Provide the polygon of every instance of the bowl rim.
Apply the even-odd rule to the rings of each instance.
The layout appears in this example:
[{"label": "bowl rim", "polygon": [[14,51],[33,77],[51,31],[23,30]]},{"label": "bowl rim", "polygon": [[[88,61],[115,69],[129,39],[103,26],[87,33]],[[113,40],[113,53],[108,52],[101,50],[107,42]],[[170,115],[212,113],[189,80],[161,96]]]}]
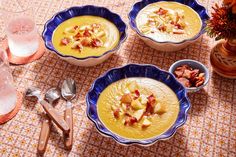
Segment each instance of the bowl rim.
[{"label": "bowl rim", "polygon": [[[186,42],[192,42],[198,39],[201,35],[205,33],[205,27],[207,27],[203,25],[205,21],[201,17],[198,13],[197,11],[196,11],[191,7],[187,5],[185,6],[187,6],[197,13],[200,18],[202,23],[201,24],[201,28],[199,32],[194,36],[192,38],[186,39],[183,40],[179,42],[167,41],[159,41],[155,40],[150,37],[146,36],[141,33],[137,27],[136,22],[137,21],[134,21],[135,25],[135,27],[133,27],[132,22],[133,21],[131,17],[131,13],[134,12],[136,4],[137,5],[145,2],[148,0],[141,0],[138,2],[134,3],[131,7],[131,9],[129,13],[128,14],[129,24],[132,30],[136,32],[140,37],[150,40],[153,42],[161,44],[176,44],[174,45],[182,44]],[[193,0],[197,5],[202,7],[205,9],[203,9],[208,19],[210,17],[207,9],[202,5],[197,1],[199,0]],[[185,5],[185,4],[175,1],[168,1],[162,0],[158,0],[155,2],[149,3],[148,5],[153,3],[160,2],[174,2],[182,4],[180,5]],[[142,9],[147,6],[146,4]],[[138,15],[136,15],[135,20],[137,16]],[[140,12],[140,11],[141,10],[137,11]]]},{"label": "bowl rim", "polygon": [[[96,59],[104,56],[119,49],[121,46],[126,40],[128,36],[127,29],[128,31],[128,27],[127,25],[121,17],[121,16],[116,13],[112,12],[111,10],[106,8],[106,7],[97,6],[93,5],[83,5],[81,6],[73,6],[60,11],[56,13],[44,24],[44,28],[42,33],[42,37],[45,43],[46,48],[54,52],[58,55],[63,58],[70,58],[83,61],[88,59],[92,59],[92,58]],[[98,56],[90,56],[81,58],[70,55],[66,55],[61,53],[55,49],[55,48],[48,45],[49,40],[46,40],[45,36],[47,31],[48,31],[48,27],[47,29],[48,24],[54,21],[56,16],[63,13],[67,12],[72,9],[76,8],[77,9],[85,8],[86,7],[93,7],[97,9],[102,9],[107,11],[111,14],[118,17],[119,20],[124,24],[125,28],[123,34],[124,34],[124,38],[122,39],[120,38],[118,43],[113,49],[109,50]],[[107,19],[109,21],[114,24],[113,22]],[[105,17],[99,16],[100,17],[104,18]],[[71,18],[66,19],[67,20]],[[55,30],[54,28],[53,32]],[[52,42],[52,40],[49,41]],[[90,14],[85,14],[88,15]],[[76,17],[78,16],[73,16]]]},{"label": "bowl rim", "polygon": [[[187,95],[187,89],[180,83],[176,80],[173,74],[165,70],[163,70],[159,68],[155,65],[149,64],[138,64],[133,63],[129,64],[113,68],[110,69],[105,72],[97,78],[94,81],[91,86],[86,95],[86,114],[89,119],[95,124],[95,126],[99,133],[106,137],[109,137],[113,139],[118,143],[124,145],[131,145],[135,144],[143,146],[149,146],[155,143],[160,140],[167,140],[173,136],[179,128],[185,124],[187,120],[188,114],[189,108],[190,110],[191,105],[190,101]],[[112,71],[122,69],[127,67],[130,66],[149,67],[151,66],[161,71],[162,72],[167,73],[172,77],[173,77],[175,81],[179,86],[184,87],[180,90],[183,90],[184,94],[183,99],[180,99],[182,100],[178,102],[182,102],[183,101],[188,103],[188,105],[184,111],[183,115],[183,120],[177,125],[175,125],[178,119],[178,116],[177,119],[176,118],[175,123],[166,131],[160,135],[145,139],[129,139],[121,136],[117,134],[106,128],[106,126],[101,122],[103,126],[107,129],[109,133],[106,133],[106,131],[101,130],[98,125],[97,120],[92,118],[89,113],[90,107],[89,97],[88,99],[89,93],[93,90],[94,90],[95,85],[98,80],[102,79]],[[169,135],[165,137],[161,137],[161,135],[162,135],[170,130],[173,125],[172,131]],[[99,117],[100,116],[97,116],[99,121],[101,121]],[[120,139],[124,140],[122,141],[118,140]],[[178,115],[179,117],[180,112],[180,110]]]},{"label": "bowl rim", "polygon": [[202,63],[196,60],[190,59],[181,59],[183,60],[179,60],[175,62],[170,66],[169,71],[170,73],[174,75],[175,79],[176,78],[174,74],[173,73],[175,69],[174,68],[176,64],[184,62],[192,62],[199,65],[204,69],[205,73],[206,77],[207,75],[206,79],[202,85],[198,87],[185,87],[184,85],[184,88],[188,89],[186,90],[191,90],[200,89],[207,85],[209,81],[210,77],[210,74],[208,68]]}]

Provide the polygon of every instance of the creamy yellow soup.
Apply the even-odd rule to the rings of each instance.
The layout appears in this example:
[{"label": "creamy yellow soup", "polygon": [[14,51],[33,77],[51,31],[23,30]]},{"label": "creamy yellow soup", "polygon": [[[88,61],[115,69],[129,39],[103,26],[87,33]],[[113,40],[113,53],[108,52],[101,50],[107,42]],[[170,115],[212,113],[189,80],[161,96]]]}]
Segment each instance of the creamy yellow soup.
[{"label": "creamy yellow soup", "polygon": [[56,28],[54,32],[52,41],[55,48],[58,51],[62,54],[67,55],[74,56],[80,58],[84,58],[90,56],[99,56],[107,51],[112,49],[117,46],[120,38],[119,30],[117,28],[113,23],[106,19],[101,17],[95,16],[79,16],[67,20],[62,23]]},{"label": "creamy yellow soup", "polygon": [[[156,136],[160,135],[169,129],[175,122],[177,118],[179,111],[179,102],[177,97],[175,93],[167,86],[163,83],[152,79],[146,78],[134,78],[136,77],[120,80],[110,85],[101,93],[97,102],[97,109],[99,118],[106,127],[112,132],[122,137],[130,139],[147,139]],[[138,96],[143,99],[136,98],[132,100],[131,107],[133,108],[128,110],[134,110],[134,113],[139,112],[140,110],[144,110],[143,115],[138,118],[134,123],[127,125],[124,120],[127,115],[123,110],[118,117],[114,113],[114,106],[122,108],[123,103],[120,103],[123,101],[121,97],[133,90],[137,95],[137,90],[139,91]],[[145,105],[145,97],[150,95],[155,98],[155,104],[160,112],[153,111],[153,113],[149,114]],[[140,99],[140,103],[144,103],[140,106],[132,106],[134,101],[136,101]],[[135,82],[135,85],[132,84]],[[161,106],[161,108],[157,106]],[[136,115],[134,114],[134,118]]]},{"label": "creamy yellow soup", "polygon": [[181,4],[177,2],[168,2],[162,1],[164,2],[158,2],[150,4],[143,8],[138,14],[136,18],[136,23],[139,30],[142,34],[155,40],[161,42],[167,41],[176,42],[180,42],[184,40],[192,38],[198,34],[200,32],[202,25],[201,19],[197,13],[191,8],[185,5]]}]

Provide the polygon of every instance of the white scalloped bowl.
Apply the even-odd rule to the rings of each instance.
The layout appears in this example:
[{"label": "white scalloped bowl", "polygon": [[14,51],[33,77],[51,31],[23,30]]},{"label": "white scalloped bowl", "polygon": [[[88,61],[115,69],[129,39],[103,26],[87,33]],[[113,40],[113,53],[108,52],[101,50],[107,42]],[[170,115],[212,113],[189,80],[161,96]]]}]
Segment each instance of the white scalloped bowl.
[{"label": "white scalloped bowl", "polygon": [[161,42],[154,40],[153,39],[142,34],[138,29],[135,21],[138,14],[140,10],[141,10],[148,5],[152,3],[158,2],[163,0],[142,0],[142,1],[135,3],[132,8],[128,15],[129,19],[129,23],[132,29],[137,33],[138,37],[144,41],[147,45],[155,49],[160,51],[164,51],[168,52],[177,51],[182,49],[195,42],[205,33],[206,21],[209,17],[205,7],[204,7],[197,2],[196,0],[175,0],[172,2],[177,2],[188,6],[192,8],[195,12],[196,11],[201,19],[202,23],[202,27],[199,33],[192,38],[184,40],[180,42],[175,42],[165,41]]}]

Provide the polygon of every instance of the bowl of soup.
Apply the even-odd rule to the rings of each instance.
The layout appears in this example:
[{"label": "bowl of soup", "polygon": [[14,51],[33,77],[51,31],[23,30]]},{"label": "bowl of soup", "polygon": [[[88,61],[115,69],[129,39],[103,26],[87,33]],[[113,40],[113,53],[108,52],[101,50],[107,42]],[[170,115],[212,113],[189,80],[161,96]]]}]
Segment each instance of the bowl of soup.
[{"label": "bowl of soup", "polygon": [[72,7],[57,13],[51,19],[46,22],[42,35],[45,42],[46,47],[57,55],[64,60],[65,60],[72,64],[80,66],[93,66],[101,63],[110,57],[114,53],[116,52],[127,37],[126,32],[127,27],[119,15],[112,12],[106,8],[88,5],[86,6],[80,6]]},{"label": "bowl of soup", "polygon": [[190,107],[190,103],[185,89],[174,77],[171,73],[164,71],[153,65],[143,64],[128,64],[128,65],[112,69],[107,72],[94,81],[86,96],[87,108],[86,113],[88,117],[95,125],[97,129],[102,135],[110,137],[117,141],[119,143],[127,145],[131,144],[148,145],[154,144],[157,140],[164,140],[169,138],[175,134],[176,130],[186,122],[187,118],[187,114]]},{"label": "bowl of soup", "polygon": [[142,1],[135,3],[129,13],[129,22],[131,27],[146,44],[151,47],[160,51],[176,51],[184,48],[190,44],[195,42],[205,33],[206,21],[209,17],[205,8],[198,3],[197,1],[193,0],[178,0],[172,1],[150,0],[142,0]]}]

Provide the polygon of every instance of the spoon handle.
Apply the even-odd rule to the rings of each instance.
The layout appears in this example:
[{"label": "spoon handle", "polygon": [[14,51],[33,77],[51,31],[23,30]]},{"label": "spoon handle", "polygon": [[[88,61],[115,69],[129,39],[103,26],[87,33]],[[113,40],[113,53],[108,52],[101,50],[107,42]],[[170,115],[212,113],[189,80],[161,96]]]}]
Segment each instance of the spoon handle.
[{"label": "spoon handle", "polygon": [[[67,150],[68,150],[72,149],[73,141],[73,116],[72,107],[69,107],[68,109],[67,107],[64,113],[64,118],[68,125],[69,125],[70,129],[70,133],[67,135],[64,134],[64,144]],[[72,102],[68,102],[66,103],[70,103]]]},{"label": "spoon handle", "polygon": [[51,105],[44,100],[40,101],[40,102],[43,107],[45,111],[48,115],[53,121],[65,134],[69,134],[70,130],[69,126],[67,124],[63,118],[63,117],[59,115],[57,111],[51,106],[53,105]]},{"label": "spoon handle", "polygon": [[45,119],[43,120],[42,127],[40,133],[40,135],[38,143],[37,152],[41,155],[43,155],[45,153],[49,137],[51,125],[51,121],[49,117],[46,115]]}]

